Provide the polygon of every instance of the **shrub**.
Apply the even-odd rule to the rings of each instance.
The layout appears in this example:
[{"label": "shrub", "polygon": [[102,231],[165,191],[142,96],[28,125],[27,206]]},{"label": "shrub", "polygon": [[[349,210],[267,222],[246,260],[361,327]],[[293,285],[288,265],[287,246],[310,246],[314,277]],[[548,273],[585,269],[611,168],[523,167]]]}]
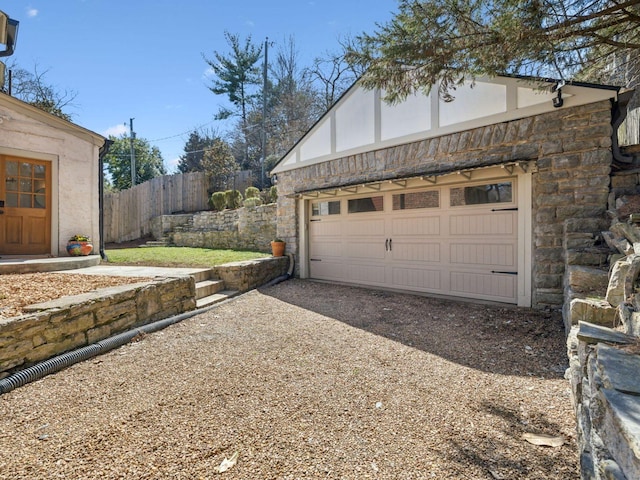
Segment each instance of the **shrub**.
[{"label": "shrub", "polygon": [[269,192],[269,198],[271,202],[271,203],[275,203],[277,200],[278,195],[277,192],[277,187],[274,185],[270,187]]},{"label": "shrub", "polygon": [[245,193],[245,197],[246,199],[259,197],[260,195],[260,190],[256,187],[251,186],[246,188]]},{"label": "shrub", "polygon": [[217,211],[221,211],[225,208],[226,204],[226,196],[225,192],[219,191],[218,192],[214,192],[211,196],[211,202],[213,209]]},{"label": "shrub", "polygon": [[237,190],[227,190],[225,193],[225,199],[227,208],[232,209],[239,208],[242,204],[242,194]]},{"label": "shrub", "polygon": [[261,205],[263,203],[260,197],[249,197],[251,198],[246,198],[243,203],[245,207],[255,207]]}]

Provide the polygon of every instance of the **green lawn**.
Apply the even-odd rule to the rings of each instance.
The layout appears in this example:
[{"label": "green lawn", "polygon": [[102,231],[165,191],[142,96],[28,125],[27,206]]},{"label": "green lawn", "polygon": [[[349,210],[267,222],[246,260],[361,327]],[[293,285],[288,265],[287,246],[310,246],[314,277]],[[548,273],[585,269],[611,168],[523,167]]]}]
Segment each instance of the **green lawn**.
[{"label": "green lawn", "polygon": [[225,263],[268,257],[271,255],[259,252],[224,250],[184,247],[146,247],[140,248],[106,249],[109,264],[179,267],[208,267]]}]

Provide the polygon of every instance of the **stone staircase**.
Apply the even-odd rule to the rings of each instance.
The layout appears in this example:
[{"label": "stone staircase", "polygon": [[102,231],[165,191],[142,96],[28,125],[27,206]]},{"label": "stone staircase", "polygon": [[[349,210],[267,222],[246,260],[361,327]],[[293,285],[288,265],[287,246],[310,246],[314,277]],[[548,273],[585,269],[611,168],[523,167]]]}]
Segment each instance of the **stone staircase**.
[{"label": "stone staircase", "polygon": [[196,301],[196,308],[202,308],[225,300],[238,294],[239,292],[235,290],[229,290],[225,289],[224,281],[212,277],[214,272],[210,269],[204,269],[192,275],[195,277]]}]

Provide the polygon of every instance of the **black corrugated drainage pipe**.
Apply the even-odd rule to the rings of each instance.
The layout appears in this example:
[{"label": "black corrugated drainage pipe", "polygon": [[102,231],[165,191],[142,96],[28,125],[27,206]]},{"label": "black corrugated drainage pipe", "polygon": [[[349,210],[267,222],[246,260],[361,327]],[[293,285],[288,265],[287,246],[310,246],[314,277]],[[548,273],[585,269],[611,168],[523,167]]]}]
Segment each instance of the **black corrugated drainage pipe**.
[{"label": "black corrugated drainage pipe", "polygon": [[19,387],[66,368],[74,364],[94,357],[126,344],[138,335],[155,332],[176,323],[215,308],[225,302],[221,302],[214,305],[187,312],[132,329],[84,347],[59,355],[27,368],[0,380],[0,394],[7,393]]},{"label": "black corrugated drainage pipe", "polygon": [[287,255],[289,259],[289,267],[287,273],[276,278],[266,283],[264,286],[272,286],[282,282],[289,279],[293,276],[294,266],[294,255],[290,253]]}]

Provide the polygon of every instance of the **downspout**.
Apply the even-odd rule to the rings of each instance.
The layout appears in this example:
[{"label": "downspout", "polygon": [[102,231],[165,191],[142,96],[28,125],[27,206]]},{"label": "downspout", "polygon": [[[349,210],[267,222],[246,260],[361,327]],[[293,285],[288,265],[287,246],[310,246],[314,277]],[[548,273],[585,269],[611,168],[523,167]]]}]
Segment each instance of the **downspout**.
[{"label": "downspout", "polygon": [[634,94],[634,90],[629,90],[618,94],[617,101],[614,101],[612,107],[612,125],[613,129],[612,138],[612,152],[614,161],[615,161],[625,164],[634,164],[634,156],[626,155],[621,152],[618,137],[618,129],[626,118],[628,110],[627,111],[628,104]]},{"label": "downspout", "polygon": [[104,159],[114,141],[106,138],[103,145],[99,151],[99,235],[100,239],[99,246],[99,252],[102,260],[108,261],[108,259],[104,249]]}]

